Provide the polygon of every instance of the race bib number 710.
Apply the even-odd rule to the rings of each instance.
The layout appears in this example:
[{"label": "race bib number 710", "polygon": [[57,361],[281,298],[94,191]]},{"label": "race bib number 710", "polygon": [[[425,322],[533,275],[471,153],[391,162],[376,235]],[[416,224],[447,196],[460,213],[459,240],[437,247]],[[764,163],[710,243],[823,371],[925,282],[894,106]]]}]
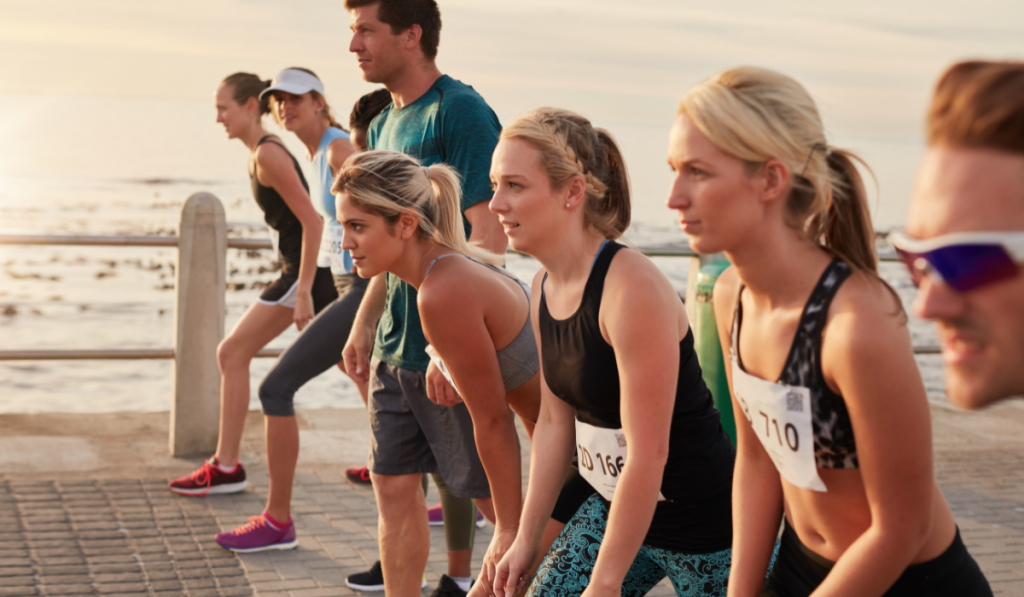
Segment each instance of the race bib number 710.
[{"label": "race bib number 710", "polygon": [[798,487],[823,492],[828,490],[818,475],[814,453],[813,430],[811,416],[810,392],[808,388],[769,382],[742,371],[734,357],[732,365],[734,394],[752,428],[781,475],[789,482]]}]

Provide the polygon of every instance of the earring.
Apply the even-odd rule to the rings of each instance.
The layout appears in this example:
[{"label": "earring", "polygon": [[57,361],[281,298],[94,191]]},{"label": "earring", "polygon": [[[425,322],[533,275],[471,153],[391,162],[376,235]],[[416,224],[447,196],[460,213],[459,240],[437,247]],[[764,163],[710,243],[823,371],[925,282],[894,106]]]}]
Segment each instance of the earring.
[{"label": "earring", "polygon": [[566,207],[568,208],[570,207],[570,203],[566,203]]}]

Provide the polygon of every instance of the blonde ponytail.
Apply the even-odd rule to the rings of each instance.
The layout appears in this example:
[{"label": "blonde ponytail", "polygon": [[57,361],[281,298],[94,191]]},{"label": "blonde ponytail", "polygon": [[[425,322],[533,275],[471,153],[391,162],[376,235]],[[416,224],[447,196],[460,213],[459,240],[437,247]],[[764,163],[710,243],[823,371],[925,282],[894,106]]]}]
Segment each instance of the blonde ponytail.
[{"label": "blonde ponytail", "polygon": [[331,189],[334,194],[346,193],[355,206],[361,210],[382,217],[392,226],[404,212],[418,215],[418,234],[427,240],[490,264],[501,266],[504,262],[504,257],[471,244],[467,241],[461,208],[462,191],[459,175],[449,166],[440,163],[424,168],[415,158],[399,152],[376,150],[354,154],[337,175]]}]

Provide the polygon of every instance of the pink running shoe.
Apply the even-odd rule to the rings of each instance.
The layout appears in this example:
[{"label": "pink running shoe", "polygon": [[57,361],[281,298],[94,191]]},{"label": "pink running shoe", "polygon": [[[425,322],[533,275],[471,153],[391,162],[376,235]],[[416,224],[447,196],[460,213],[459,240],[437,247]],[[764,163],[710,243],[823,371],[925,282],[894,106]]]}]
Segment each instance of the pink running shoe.
[{"label": "pink running shoe", "polygon": [[215,455],[207,461],[198,469],[192,473],[169,482],[168,486],[171,491],[183,495],[201,497],[211,494],[223,494],[240,492],[247,487],[246,475],[242,465],[240,461],[231,473],[225,473],[219,468]]},{"label": "pink running shoe", "polygon": [[[428,524],[431,526],[443,526],[444,522],[442,505],[440,503],[428,509]],[[477,511],[476,524],[477,528],[483,528],[487,522],[483,514],[478,509]]]},{"label": "pink running shoe", "polygon": [[292,518],[281,528],[272,523],[264,514],[257,516],[251,516],[249,522],[231,531],[219,533],[215,536],[216,541],[222,548],[240,553],[248,553],[269,550],[278,550],[291,549],[297,546],[297,541]]}]

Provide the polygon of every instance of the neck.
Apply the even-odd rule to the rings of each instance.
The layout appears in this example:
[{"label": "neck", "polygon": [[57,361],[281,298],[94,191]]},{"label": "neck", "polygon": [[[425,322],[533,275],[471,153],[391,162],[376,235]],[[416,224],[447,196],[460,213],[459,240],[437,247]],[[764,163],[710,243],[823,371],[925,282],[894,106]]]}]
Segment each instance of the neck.
[{"label": "neck", "polygon": [[262,138],[267,134],[260,122],[257,121],[243,134],[238,137],[252,152],[255,149],[258,142]]},{"label": "neck", "polygon": [[830,255],[820,247],[800,237],[797,232],[782,224],[780,227],[772,228],[767,227],[747,241],[726,253],[755,303],[763,305],[769,309],[789,307],[806,302],[809,290],[816,282],[821,271],[831,259]]},{"label": "neck", "polygon": [[387,271],[419,290],[426,276],[427,270],[433,260],[442,255],[459,253],[451,249],[429,241],[419,240],[407,244],[406,249],[397,261],[388,267]]},{"label": "neck", "polygon": [[330,125],[326,120],[318,119],[315,123],[299,131],[295,132],[296,136],[301,140],[306,147],[308,152],[308,156],[311,160],[319,148],[320,142],[324,134]]},{"label": "neck", "polygon": [[429,90],[434,83],[442,74],[434,61],[427,61],[423,63],[408,66],[394,82],[386,83],[385,86],[391,94],[396,107],[401,108],[415,101]]},{"label": "neck", "polygon": [[550,280],[557,285],[564,285],[586,279],[590,276],[591,267],[602,244],[606,238],[588,226],[573,227],[562,236],[560,242],[541,249],[538,253],[533,255],[543,266],[547,272]]}]

